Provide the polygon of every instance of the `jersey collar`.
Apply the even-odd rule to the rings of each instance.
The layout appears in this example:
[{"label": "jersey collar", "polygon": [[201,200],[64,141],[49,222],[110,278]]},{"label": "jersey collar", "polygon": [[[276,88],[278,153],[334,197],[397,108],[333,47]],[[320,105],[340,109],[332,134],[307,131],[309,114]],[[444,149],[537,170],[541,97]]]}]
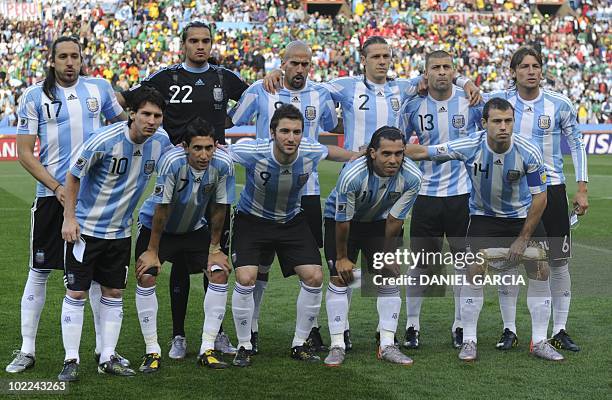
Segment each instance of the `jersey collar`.
[{"label": "jersey collar", "polygon": [[209,70],[210,69],[210,65],[208,62],[202,67],[198,68],[189,66],[184,62],[181,64],[183,68],[184,69],[189,72],[194,73],[203,73]]}]

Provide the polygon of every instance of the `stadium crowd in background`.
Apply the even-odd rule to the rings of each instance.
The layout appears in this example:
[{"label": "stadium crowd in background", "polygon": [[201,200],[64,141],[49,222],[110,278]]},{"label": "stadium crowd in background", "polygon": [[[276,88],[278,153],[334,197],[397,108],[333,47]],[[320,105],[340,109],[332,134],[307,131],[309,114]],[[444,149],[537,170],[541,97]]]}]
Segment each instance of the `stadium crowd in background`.
[{"label": "stadium crowd in background", "polygon": [[[612,30],[609,23],[612,7],[605,1],[570,1],[574,14],[560,18],[537,14],[532,1],[480,0],[461,2],[455,0],[399,1],[363,1],[349,17],[339,14],[335,17],[306,13],[297,0],[201,1],[120,2],[114,14],[106,14],[96,0],[78,0],[59,2],[44,0],[43,5],[43,21],[16,21],[0,16],[0,126],[16,125],[15,105],[23,89],[44,76],[48,46],[55,37],[64,34],[79,35],[83,45],[84,62],[90,75],[108,78],[116,90],[125,90],[161,67],[179,62],[180,42],[177,34],[186,23],[196,18],[216,24],[213,55],[217,62],[237,72],[249,83],[261,78],[266,72],[279,67],[281,60],[280,50],[291,40],[301,39],[312,45],[314,67],[310,77],[317,82],[341,76],[360,74],[358,48],[369,35],[387,36],[395,53],[389,77],[414,77],[423,71],[426,53],[439,48],[449,51],[458,59],[457,72],[470,78],[487,92],[511,86],[508,64],[511,55],[521,44],[529,44],[541,50],[545,63],[545,87],[565,94],[577,105],[579,123],[612,123],[612,54],[609,50],[612,40]],[[465,17],[461,12],[482,12],[482,18]]]}]

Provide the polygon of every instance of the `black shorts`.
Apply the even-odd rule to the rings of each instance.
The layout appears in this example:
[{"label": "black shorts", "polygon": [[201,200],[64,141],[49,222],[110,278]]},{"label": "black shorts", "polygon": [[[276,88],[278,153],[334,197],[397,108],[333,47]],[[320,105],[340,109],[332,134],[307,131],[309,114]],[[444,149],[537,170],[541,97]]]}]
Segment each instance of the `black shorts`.
[{"label": "black shorts", "polygon": [[315,240],[309,229],[305,216],[302,212],[286,223],[280,223],[241,212],[235,212],[232,230],[232,260],[235,268],[246,266],[258,266],[264,254],[275,252],[279,259],[283,276],[287,277],[295,274],[294,267],[302,265],[321,265],[320,253]]},{"label": "black shorts", "polygon": [[567,259],[571,257],[571,239],[567,196],[565,184],[561,185],[547,186],[547,206],[542,216],[542,222],[544,226],[550,247],[549,252],[550,261],[554,260]]},{"label": "black shorts", "polygon": [[[525,219],[519,218],[504,218],[473,215],[470,218],[466,239],[470,250],[474,253],[481,249],[492,248],[509,248],[519,235],[523,227]],[[533,233],[528,246],[533,247],[548,248],[546,241],[546,234],[542,223],[540,221]]]},{"label": "black shorts", "polygon": [[82,262],[78,262],[73,255],[73,243],[66,243],[65,254],[64,282],[67,289],[75,291],[88,291],[93,280],[106,287],[116,289],[125,289],[127,281],[131,247],[131,238],[113,239],[104,239],[81,235],[86,244]]},{"label": "black shorts", "polygon": [[[347,255],[350,261],[356,264],[358,255],[360,250],[362,251],[362,257],[365,257],[366,263],[369,272],[374,272],[371,261],[374,253],[384,251],[384,241],[386,220],[379,220],[381,221],[366,222],[351,221],[347,249]],[[339,276],[335,266],[336,256],[336,221],[330,218],[326,218],[324,223],[325,229],[324,254],[331,277]]]},{"label": "black shorts", "polygon": [[313,235],[319,248],[323,248],[323,220],[321,206],[321,200],[319,195],[301,196],[301,206],[311,232]]},{"label": "black shorts", "polygon": [[[301,201],[301,207],[311,232],[313,235],[319,248],[323,248],[323,244],[322,221],[323,223],[320,199],[320,195],[310,195],[308,196],[302,196]],[[272,251],[265,251],[262,255],[259,265],[267,266],[273,264],[275,253]]]},{"label": "black shorts", "polygon": [[438,252],[442,251],[444,235],[446,236],[451,250],[454,253],[465,251],[465,239],[469,218],[469,194],[441,197],[418,195],[413,207],[410,228],[410,244],[412,252]]},{"label": "black shorts", "polygon": [[63,208],[61,204],[55,196],[36,198],[31,208],[30,257],[29,268],[64,270],[64,241],[62,237],[61,232],[63,221]]},{"label": "black shorts", "polygon": [[[158,256],[161,263],[167,261],[186,266],[190,274],[202,273],[206,269],[208,260],[208,251],[210,243],[210,235],[206,225],[197,230],[181,234],[177,234],[163,233],[160,242]],[[151,230],[146,227],[139,224],[138,236],[135,249],[135,261],[147,249],[151,233]]]}]

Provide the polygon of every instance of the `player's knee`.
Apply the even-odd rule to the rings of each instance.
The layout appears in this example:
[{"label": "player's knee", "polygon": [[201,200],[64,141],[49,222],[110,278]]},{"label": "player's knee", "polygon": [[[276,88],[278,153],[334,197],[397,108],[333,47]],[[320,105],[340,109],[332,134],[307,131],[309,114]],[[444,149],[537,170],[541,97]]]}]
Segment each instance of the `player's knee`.
[{"label": "player's knee", "polygon": [[87,292],[83,291],[75,291],[67,289],[66,294],[66,295],[75,300],[86,300],[87,298]]},{"label": "player's knee", "polygon": [[307,268],[303,268],[300,274],[300,278],[305,285],[312,287],[318,287],[322,285],[323,275],[321,267],[313,266]]},{"label": "player's knee", "polygon": [[210,283],[217,284],[226,284],[228,280],[226,274],[222,271],[216,271],[209,274],[208,278]]},{"label": "player's knee", "polygon": [[122,298],[123,289],[112,288],[101,286],[102,296],[110,298]]},{"label": "player's knee", "polygon": [[347,285],[345,282],[340,279],[340,277],[336,276],[331,276],[330,278],[330,282],[334,285],[340,287],[346,287]]},{"label": "player's knee", "polygon": [[141,287],[145,288],[149,288],[155,286],[156,282],[156,277],[152,275],[148,274],[143,274],[138,280],[138,285]]},{"label": "player's knee", "polygon": [[236,268],[236,280],[240,285],[245,286],[254,286],[257,276],[257,267],[253,266],[246,266],[242,267]]},{"label": "player's knee", "polygon": [[529,279],[544,281],[549,279],[550,269],[548,262],[542,261],[534,262],[525,263],[525,268]]}]

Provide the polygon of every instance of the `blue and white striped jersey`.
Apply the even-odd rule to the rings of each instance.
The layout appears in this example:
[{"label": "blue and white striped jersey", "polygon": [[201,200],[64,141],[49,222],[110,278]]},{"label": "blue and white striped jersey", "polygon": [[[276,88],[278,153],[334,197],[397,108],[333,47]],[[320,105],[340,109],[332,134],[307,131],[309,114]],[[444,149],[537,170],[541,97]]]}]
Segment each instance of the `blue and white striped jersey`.
[{"label": "blue and white striped jersey", "polygon": [[[415,131],[420,144],[426,146],[439,144],[464,137],[481,129],[482,106],[471,107],[463,89],[453,85],[451,97],[444,101],[437,101],[430,96],[426,97],[415,97],[409,100],[402,105],[399,128],[406,134],[407,140]],[[428,161],[421,161],[419,167],[423,174],[423,180],[421,185],[420,194],[437,197],[443,197],[467,194],[471,191],[471,184],[463,162],[456,160],[441,164]]]},{"label": "blue and white striped jersey", "polygon": [[195,231],[208,223],[204,217],[209,201],[221,204],[232,204],[235,196],[235,177],[233,164],[229,155],[225,152],[220,150],[215,152],[206,170],[199,171],[189,165],[184,148],[180,146],[170,150],[163,155],[158,164],[156,185],[153,192],[145,201],[140,209],[139,220],[147,229],[152,229],[152,222],[155,209],[157,204],[171,204],[169,216],[163,231],[176,234]]},{"label": "blue and white striped jersey", "polygon": [[[20,98],[18,109],[18,135],[38,135],[40,142],[39,158],[41,163],[52,177],[62,184],[70,167],[76,160],[76,151],[87,138],[97,129],[101,127],[101,114],[109,121],[121,114],[123,110],[117,101],[112,87],[105,79],[80,76],[75,85],[66,88],[56,85],[55,90],[55,100],[53,101],[44,94],[42,82],[29,87]],[[53,192],[38,181],[36,192],[37,197],[54,196]]]},{"label": "blue and white striped jersey", "polygon": [[464,162],[472,183],[472,189],[469,203],[471,215],[480,215],[504,218],[526,218],[532,199],[532,195],[546,191],[546,172],[541,153],[537,145],[530,140],[518,135],[512,135],[512,142],[508,150],[501,155],[491,150],[487,142],[487,134],[484,130],[475,133],[465,138],[458,139],[437,145],[428,146],[429,155],[433,161],[442,162],[450,160],[460,160]]},{"label": "blue and white striped jersey", "polygon": [[563,157],[561,149],[561,134],[566,137],[571,153],[576,177],[576,181],[588,181],[587,157],[582,135],[577,125],[577,116],[575,108],[567,97],[553,91],[540,89],[540,95],[535,99],[530,101],[522,99],[516,90],[498,91],[484,95],[485,100],[495,97],[500,97],[508,100],[515,109],[514,133],[527,137],[537,144],[542,152],[544,161],[547,171],[549,185],[557,185],[565,183],[565,177],[563,173]]},{"label": "blue and white striped jersey", "polygon": [[420,188],[422,175],[415,163],[406,157],[397,175],[389,177],[381,177],[368,169],[366,157],[363,156],[345,165],[336,184],[325,203],[324,218],[332,218],[338,221],[349,221],[370,222],[386,219],[389,214],[398,219],[405,219],[415,200]]},{"label": "blue and white striped jersey", "polygon": [[333,101],[341,104],[344,129],[344,148],[351,151],[359,151],[360,147],[367,145],[376,129],[386,125],[399,127],[399,114],[402,103],[417,94],[417,85],[421,78],[405,79],[398,79],[389,81],[384,84],[377,84],[367,81],[362,75],[353,77],[347,77],[337,78],[328,83],[323,84],[330,92]]},{"label": "blue and white striped jersey", "polygon": [[263,218],[283,223],[287,222],[296,216],[301,210],[301,203],[302,189],[321,160],[327,157],[328,151],[327,147],[311,139],[303,138],[299,147],[299,154],[293,163],[286,165],[278,162],[273,153],[274,142],[268,139],[257,139],[228,146],[232,160],[244,166],[246,170],[246,182],[245,187],[241,194],[237,207],[239,211]]},{"label": "blue and white striped jersey", "polygon": [[81,180],[76,210],[76,218],[84,235],[107,239],[131,237],[132,214],[162,154],[171,145],[167,133],[161,127],[142,144],[135,144],[129,137],[129,129],[126,122],[119,122],[103,128],[96,132],[85,142],[77,160],[70,169],[70,173]]},{"label": "blue and white striped jersey", "polygon": [[[229,113],[234,125],[246,125],[256,118],[256,136],[260,139],[270,139],[270,121],[277,107],[281,104],[290,104],[301,110],[304,116],[304,129],[303,136],[318,141],[318,136],[321,131],[334,129],[338,123],[335,107],[328,90],[320,84],[307,80],[303,90],[291,90],[283,88],[275,94],[268,93],[263,86],[263,81],[260,80],[251,85],[243,94],[239,102]],[[320,195],[320,187],[316,170],[311,176],[304,189],[303,195]]]}]

